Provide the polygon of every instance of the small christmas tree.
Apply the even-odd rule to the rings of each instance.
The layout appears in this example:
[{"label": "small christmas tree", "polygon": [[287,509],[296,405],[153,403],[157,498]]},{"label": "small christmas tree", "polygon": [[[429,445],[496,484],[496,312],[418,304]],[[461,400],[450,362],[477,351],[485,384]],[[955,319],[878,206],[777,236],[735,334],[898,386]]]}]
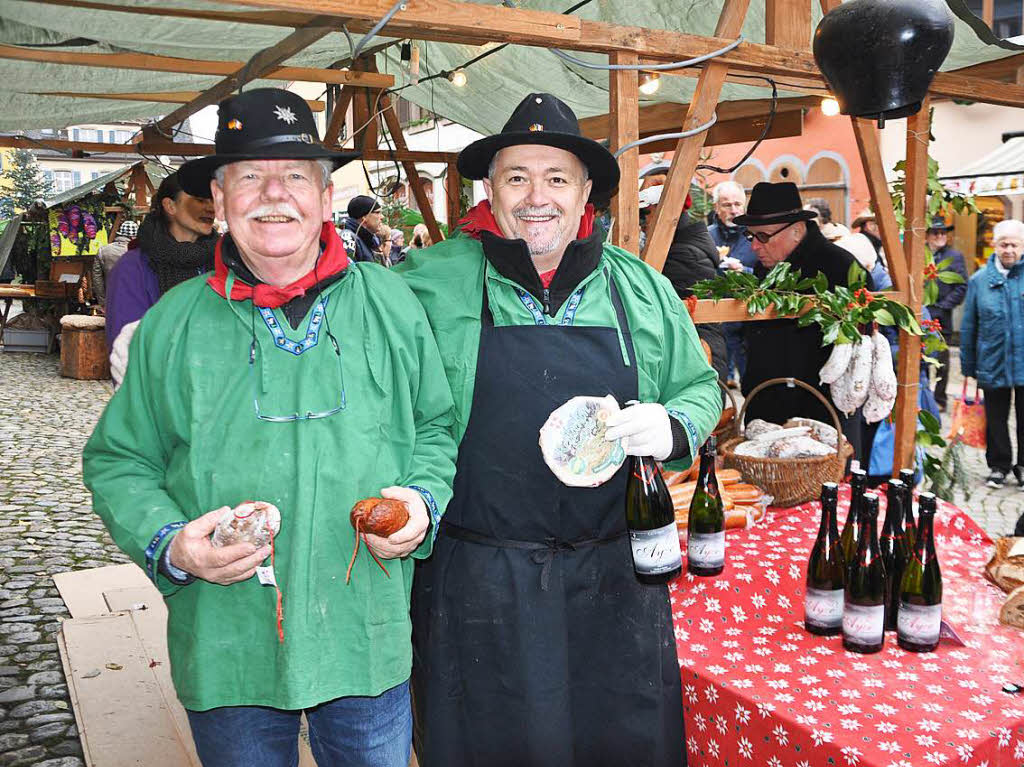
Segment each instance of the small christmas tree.
[{"label": "small christmas tree", "polygon": [[52,194],[52,182],[45,178],[32,151],[25,149],[15,149],[10,156],[10,163],[0,176],[0,218],[8,218],[31,207],[35,202]]}]

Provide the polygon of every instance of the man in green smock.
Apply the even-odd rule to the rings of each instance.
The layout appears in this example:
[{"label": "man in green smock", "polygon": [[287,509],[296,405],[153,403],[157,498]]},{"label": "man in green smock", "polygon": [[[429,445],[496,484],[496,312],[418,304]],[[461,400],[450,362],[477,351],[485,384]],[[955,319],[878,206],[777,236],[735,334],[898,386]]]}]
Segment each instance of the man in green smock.
[{"label": "man in green smock", "polygon": [[597,488],[565,487],[543,463],[537,433],[551,412],[575,395],[614,396],[625,408],[609,420],[608,438],[625,440],[626,453],[690,462],[716,424],[722,407],[715,373],[707,363],[686,308],[667,280],[633,255],[600,241],[588,196],[607,200],[618,185],[619,167],[607,149],[581,135],[573,111],[549,94],[532,94],[520,104],[501,133],[474,142],[459,155],[459,170],[465,178],[483,179],[489,200],[475,207],[463,222],[462,235],[410,256],[398,268],[423,304],[435,333],[455,400],[459,451],[454,491],[430,560],[418,563],[413,602],[417,754],[423,767],[678,766],[684,762],[681,685],[666,586],[641,585],[635,578],[625,523],[626,466]]},{"label": "man in green smock", "polygon": [[[168,639],[174,685],[187,711],[198,751],[205,766],[295,765],[300,714],[305,711],[317,763],[406,767],[412,728],[408,685],[411,663],[409,601],[414,559],[429,555],[442,511],[450,498],[455,452],[452,402],[440,358],[424,312],[402,280],[377,265],[351,262],[331,222],[331,171],[358,155],[326,150],[319,142],[311,111],[299,96],[280,89],[252,89],[221,103],[215,155],[186,163],[178,173],[188,193],[212,192],[218,217],[230,226],[217,245],[214,275],[189,280],[168,293],[145,316],[133,340],[126,376],[84,450],[84,475],[98,512],[118,545],[147,571],[167,600]],[[270,547],[241,543],[215,549],[209,538],[223,512],[246,500],[267,501],[280,509],[280,529]],[[377,495],[405,502],[410,521],[388,538],[366,535],[366,543],[383,559],[389,575],[364,550],[355,561],[349,584],[345,572],[356,541],[348,513],[356,501]]]}]

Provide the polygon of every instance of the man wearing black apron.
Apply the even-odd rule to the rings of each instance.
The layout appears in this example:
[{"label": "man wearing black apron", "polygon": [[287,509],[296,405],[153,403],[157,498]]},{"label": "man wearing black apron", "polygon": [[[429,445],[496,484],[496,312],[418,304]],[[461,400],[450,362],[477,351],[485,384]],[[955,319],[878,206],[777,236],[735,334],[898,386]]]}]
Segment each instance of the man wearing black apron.
[{"label": "man wearing black apron", "polygon": [[501,133],[475,142],[460,153],[459,170],[468,179],[484,178],[489,200],[473,208],[461,223],[462,235],[411,256],[399,268],[423,304],[438,342],[456,404],[460,444],[453,498],[440,524],[432,558],[418,566],[413,588],[414,688],[418,756],[423,767],[674,766],[685,764],[680,678],[667,587],[639,584],[634,574],[624,515],[626,466],[598,488],[567,487],[544,465],[537,433],[552,411],[575,395],[612,396],[625,408],[609,421],[609,439],[623,438],[627,453],[688,462],[717,422],[721,406],[715,374],[706,362],[687,311],[667,281],[632,255],[606,244],[593,231],[591,196],[607,199],[618,185],[619,167],[605,147],[580,136],[576,117],[564,103],[547,94],[531,94],[520,104]]}]

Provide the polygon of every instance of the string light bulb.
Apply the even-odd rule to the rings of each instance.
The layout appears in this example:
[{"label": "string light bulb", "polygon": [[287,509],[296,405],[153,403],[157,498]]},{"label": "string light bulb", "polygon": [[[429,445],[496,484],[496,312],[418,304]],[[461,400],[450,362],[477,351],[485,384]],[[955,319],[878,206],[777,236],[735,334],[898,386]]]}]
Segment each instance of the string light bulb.
[{"label": "string light bulb", "polygon": [[832,97],[827,97],[822,99],[820,106],[822,112],[825,116],[830,117],[836,116],[840,114],[840,106],[837,100]]},{"label": "string light bulb", "polygon": [[639,91],[643,94],[648,96],[652,95],[658,91],[660,87],[660,74],[653,72],[641,72],[639,82]]},{"label": "string light bulb", "polygon": [[457,69],[449,73],[448,78],[453,85],[458,88],[464,87],[467,83],[467,75],[463,69]]}]

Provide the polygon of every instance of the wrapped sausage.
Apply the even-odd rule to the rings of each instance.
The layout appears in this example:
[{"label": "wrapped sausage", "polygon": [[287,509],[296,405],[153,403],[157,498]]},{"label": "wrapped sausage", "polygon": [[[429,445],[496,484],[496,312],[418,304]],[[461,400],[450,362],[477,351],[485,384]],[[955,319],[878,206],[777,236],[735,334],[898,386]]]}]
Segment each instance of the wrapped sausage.
[{"label": "wrapped sausage", "polygon": [[280,528],[280,511],[272,504],[261,501],[244,501],[233,509],[226,509],[221,516],[212,535],[212,543],[216,548],[243,542],[249,542],[258,547],[269,544]]},{"label": "wrapped sausage", "polygon": [[846,371],[852,358],[855,346],[854,344],[844,343],[845,344],[836,343],[830,356],[826,363],[820,371],[819,375],[821,383],[826,384],[831,384],[838,380]]},{"label": "wrapped sausage", "polygon": [[733,450],[734,454],[755,457],[766,457],[768,449],[771,443],[763,442],[752,440],[748,440],[737,445]]},{"label": "wrapped sausage", "polygon": [[851,395],[851,401],[855,409],[862,406],[866,402],[870,388],[873,362],[874,346],[870,337],[862,335],[856,346],[848,375],[850,379]]},{"label": "wrapped sausage", "polygon": [[888,339],[876,330],[871,337],[873,346],[871,388],[880,400],[894,402],[897,396],[897,379],[893,365],[891,348]]},{"label": "wrapped sausage", "polygon": [[837,448],[838,436],[836,430],[833,426],[814,419],[800,417],[796,417],[788,420],[784,425],[786,428],[800,426],[806,426],[810,428],[809,436],[833,448]]},{"label": "wrapped sausage", "polygon": [[744,431],[744,435],[748,440],[762,435],[770,431],[780,430],[782,428],[780,425],[760,419],[754,419],[746,424]]},{"label": "wrapped sausage", "polygon": [[798,436],[772,443],[768,450],[768,457],[781,458],[804,458],[815,457],[833,454],[835,450],[812,438],[805,436]]},{"label": "wrapped sausage", "polygon": [[867,424],[879,422],[888,416],[892,411],[895,404],[895,398],[891,400],[885,400],[878,397],[876,391],[872,388],[863,409],[863,414]]}]

